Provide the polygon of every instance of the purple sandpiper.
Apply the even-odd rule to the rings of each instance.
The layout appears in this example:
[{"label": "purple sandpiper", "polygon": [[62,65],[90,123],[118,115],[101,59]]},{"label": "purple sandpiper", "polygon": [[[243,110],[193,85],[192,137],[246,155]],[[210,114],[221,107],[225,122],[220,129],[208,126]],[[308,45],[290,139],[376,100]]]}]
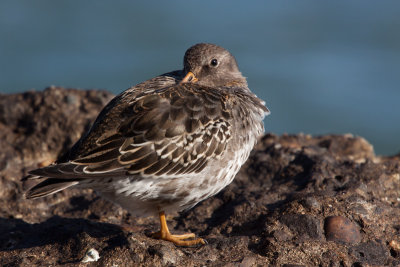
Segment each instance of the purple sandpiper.
[{"label": "purple sandpiper", "polygon": [[170,241],[179,246],[189,246],[206,243],[200,238],[196,239],[194,234],[172,235],[168,230],[165,213],[189,209],[201,201],[216,194],[233,181],[242,164],[246,161],[258,138],[264,132],[263,119],[269,112],[263,101],[250,91],[246,80],[239,71],[235,58],[225,49],[217,45],[201,43],[190,47],[185,53],[183,70],[173,71],[148,80],[128,89],[110,101],[100,113],[90,129],[70,150],[52,165],[31,171],[25,179],[46,179],[32,188],[24,195],[28,198],[37,198],[58,192],[72,186],[94,189],[107,199],[118,204],[133,214],[140,215],[159,214],[162,229],[151,236],[156,238]]}]

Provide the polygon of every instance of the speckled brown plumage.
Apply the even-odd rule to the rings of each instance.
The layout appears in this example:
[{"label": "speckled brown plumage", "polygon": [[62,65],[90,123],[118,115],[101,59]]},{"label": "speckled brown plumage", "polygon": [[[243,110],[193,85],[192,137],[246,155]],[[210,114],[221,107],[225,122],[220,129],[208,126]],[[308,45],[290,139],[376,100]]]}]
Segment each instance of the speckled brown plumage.
[{"label": "speckled brown plumage", "polygon": [[[232,181],[241,166],[246,160],[258,137],[263,131],[263,117],[269,112],[262,101],[249,91],[245,79],[238,69],[235,58],[226,50],[218,46],[210,44],[197,44],[187,50],[184,59],[184,69],[161,75],[130,88],[113,99],[101,112],[90,130],[62,157],[54,164],[30,172],[29,179],[48,178],[25,193],[28,198],[39,197],[54,193],[74,185],[96,189],[105,197],[119,204],[134,214],[142,215],[159,212],[161,220],[163,212],[177,211],[192,207],[200,201],[217,193]],[[166,239],[180,245],[193,245],[187,241],[164,238],[158,232],[155,237]]]}]

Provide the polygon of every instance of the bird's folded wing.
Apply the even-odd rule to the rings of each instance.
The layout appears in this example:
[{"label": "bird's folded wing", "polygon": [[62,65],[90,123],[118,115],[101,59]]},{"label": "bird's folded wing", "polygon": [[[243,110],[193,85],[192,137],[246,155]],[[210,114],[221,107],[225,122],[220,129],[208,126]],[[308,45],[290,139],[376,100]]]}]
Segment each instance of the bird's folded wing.
[{"label": "bird's folded wing", "polygon": [[[231,137],[231,115],[226,99],[226,95],[210,88],[199,88],[198,86],[181,84],[148,93],[143,93],[132,99],[122,98],[118,101],[125,103],[116,106],[122,107],[116,113],[115,108],[109,109],[108,114],[104,114],[101,121],[97,120],[93,128],[81,142],[80,146],[85,146],[85,142],[92,143],[95,138],[95,143],[78,155],[68,161],[39,169],[29,172],[34,176],[73,180],[77,179],[119,177],[128,175],[133,176],[137,175],[143,178],[147,176],[167,177],[185,175],[199,172],[207,166],[208,162],[220,156],[225,150],[227,142]],[[102,133],[96,129],[96,124],[102,126]],[[110,129],[106,131],[108,123]]]}]

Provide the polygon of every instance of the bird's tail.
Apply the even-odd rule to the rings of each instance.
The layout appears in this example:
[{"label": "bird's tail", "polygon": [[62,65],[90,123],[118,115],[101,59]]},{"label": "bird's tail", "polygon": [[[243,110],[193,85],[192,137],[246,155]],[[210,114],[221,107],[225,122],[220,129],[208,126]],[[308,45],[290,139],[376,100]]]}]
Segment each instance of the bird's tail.
[{"label": "bird's tail", "polygon": [[67,188],[75,185],[79,183],[78,181],[69,181],[65,179],[51,178],[49,178],[44,181],[36,185],[28,190],[25,194],[25,198],[29,199],[43,197],[63,190]]}]

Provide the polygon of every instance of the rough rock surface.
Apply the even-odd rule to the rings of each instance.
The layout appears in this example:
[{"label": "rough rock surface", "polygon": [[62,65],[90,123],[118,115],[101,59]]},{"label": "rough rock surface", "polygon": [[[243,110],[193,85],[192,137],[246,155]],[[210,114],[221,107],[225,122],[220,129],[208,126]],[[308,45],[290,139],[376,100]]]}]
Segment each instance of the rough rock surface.
[{"label": "rough rock surface", "polygon": [[[112,96],[104,91],[84,91],[51,87],[44,91],[0,96],[0,266],[252,266],[400,266],[400,155],[389,157],[375,156],[371,145],[362,138],[349,135],[312,137],[307,135],[279,135],[267,134],[262,138],[246,164],[241,170],[233,183],[215,197],[206,200],[187,212],[168,217],[171,230],[178,233],[191,231],[208,240],[208,245],[192,248],[176,247],[170,243],[149,238],[145,234],[158,229],[157,218],[134,218],[125,211],[105,201],[89,190],[70,189],[45,198],[30,200],[23,199],[23,192],[33,184],[22,184],[20,180],[28,170],[50,163],[70,147],[89,126],[101,108]],[[98,251],[100,258],[96,261],[83,263],[82,258],[87,260],[90,248]]]}]

